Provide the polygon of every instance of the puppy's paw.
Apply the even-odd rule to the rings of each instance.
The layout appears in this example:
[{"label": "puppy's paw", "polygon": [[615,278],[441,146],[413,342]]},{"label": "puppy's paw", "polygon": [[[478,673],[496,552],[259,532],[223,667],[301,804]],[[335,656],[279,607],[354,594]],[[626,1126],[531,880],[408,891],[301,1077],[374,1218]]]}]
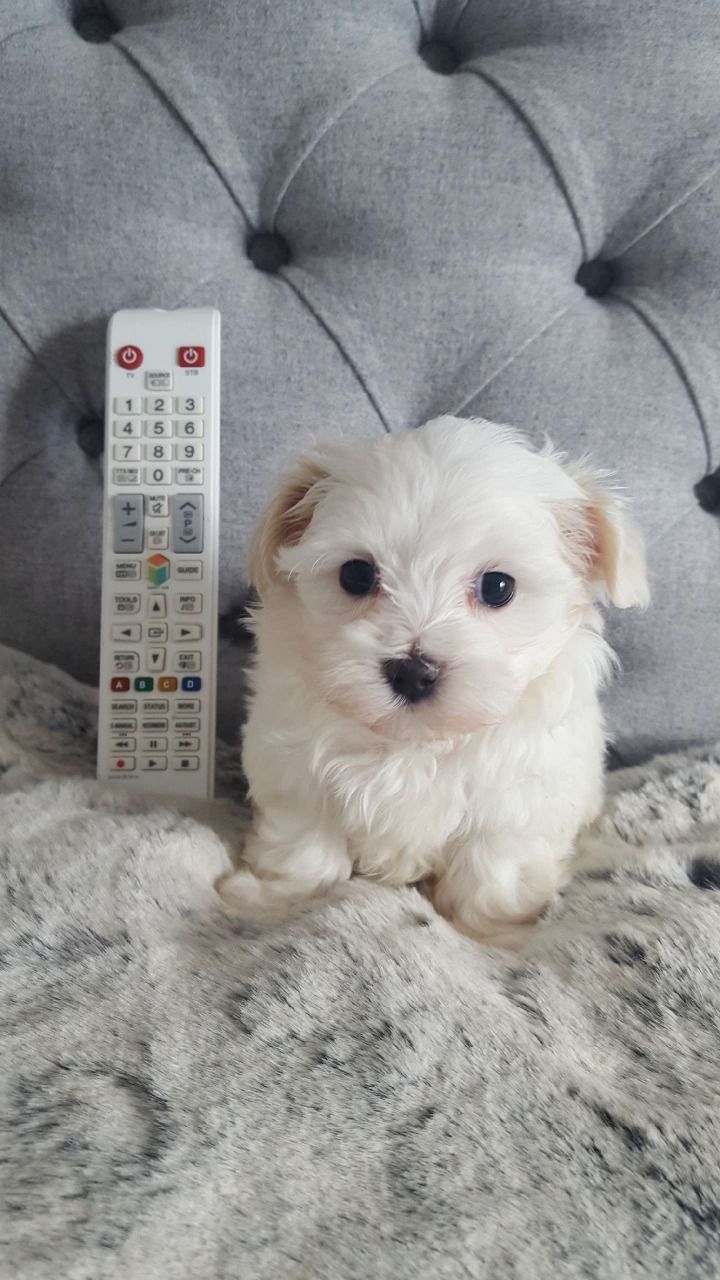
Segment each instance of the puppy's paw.
[{"label": "puppy's paw", "polygon": [[270,922],[285,918],[296,898],[291,891],[290,881],[282,880],[268,880],[259,878],[249,868],[245,867],[220,878],[215,885],[228,913],[237,918],[257,922]]},{"label": "puppy's paw", "polygon": [[485,919],[474,927],[470,927],[457,918],[452,918],[450,922],[462,934],[488,946],[493,947],[515,954],[521,953],[532,939],[537,930],[537,919],[518,922]]}]

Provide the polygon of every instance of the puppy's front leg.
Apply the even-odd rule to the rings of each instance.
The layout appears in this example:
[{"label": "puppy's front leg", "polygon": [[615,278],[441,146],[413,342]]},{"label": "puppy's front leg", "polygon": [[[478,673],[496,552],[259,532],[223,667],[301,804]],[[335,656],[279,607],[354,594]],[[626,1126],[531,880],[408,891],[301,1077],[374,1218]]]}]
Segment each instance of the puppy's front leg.
[{"label": "puppy's front leg", "polygon": [[462,931],[489,943],[512,950],[522,944],[530,928],[566,877],[566,861],[547,840],[536,836],[488,832],[471,841],[460,843],[450,851],[446,868],[435,883],[431,896],[436,909]]},{"label": "puppy's front leg", "polygon": [[244,850],[244,866],[224,879],[219,886],[221,896],[234,913],[252,918],[283,916],[292,906],[326,890],[334,884],[351,876],[352,866],[345,838],[324,819],[278,806],[257,813]]}]

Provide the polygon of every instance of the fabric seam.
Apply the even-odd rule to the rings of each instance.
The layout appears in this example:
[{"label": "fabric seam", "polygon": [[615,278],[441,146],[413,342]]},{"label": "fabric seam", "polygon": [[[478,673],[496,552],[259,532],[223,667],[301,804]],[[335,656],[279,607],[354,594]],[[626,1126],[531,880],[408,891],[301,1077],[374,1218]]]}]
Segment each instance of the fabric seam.
[{"label": "fabric seam", "polygon": [[583,226],[579,210],[573,198],[561,164],[548,141],[537,124],[515,97],[494,74],[479,66],[468,65],[459,67],[456,74],[469,74],[486,83],[510,106],[527,131],[551,172],[567,206],[579,237],[583,259],[587,260],[589,253],[588,242]]}]

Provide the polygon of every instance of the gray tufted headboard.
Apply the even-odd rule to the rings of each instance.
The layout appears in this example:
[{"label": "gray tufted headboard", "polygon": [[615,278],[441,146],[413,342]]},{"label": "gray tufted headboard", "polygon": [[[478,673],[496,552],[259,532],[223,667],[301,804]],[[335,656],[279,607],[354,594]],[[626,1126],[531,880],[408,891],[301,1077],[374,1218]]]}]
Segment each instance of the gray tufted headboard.
[{"label": "gray tufted headboard", "polygon": [[313,433],[374,433],[416,424],[441,410],[507,420],[616,470],[632,495],[649,543],[656,606],[645,616],[617,614],[610,629],[626,671],[609,698],[611,724],[623,756],[718,735],[719,717],[720,509],[720,364],[720,7],[715,0],[144,0],[0,0],[0,639],[93,681],[97,673],[104,331],[110,313],[123,306],[217,305],[224,319],[224,439],[221,600],[228,624],[221,654],[221,724],[227,734],[237,726],[241,650],[231,638],[243,595],[247,534],[277,466]]}]

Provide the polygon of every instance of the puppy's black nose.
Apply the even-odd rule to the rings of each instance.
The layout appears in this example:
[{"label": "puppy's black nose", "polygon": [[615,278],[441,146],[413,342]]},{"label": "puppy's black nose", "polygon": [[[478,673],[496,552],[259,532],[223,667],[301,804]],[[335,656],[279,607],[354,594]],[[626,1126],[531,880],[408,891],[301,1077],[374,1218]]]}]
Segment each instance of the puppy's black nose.
[{"label": "puppy's black nose", "polygon": [[403,658],[386,660],[383,664],[383,674],[395,694],[410,703],[416,703],[432,695],[440,673],[438,665],[423,653],[413,653]]}]

